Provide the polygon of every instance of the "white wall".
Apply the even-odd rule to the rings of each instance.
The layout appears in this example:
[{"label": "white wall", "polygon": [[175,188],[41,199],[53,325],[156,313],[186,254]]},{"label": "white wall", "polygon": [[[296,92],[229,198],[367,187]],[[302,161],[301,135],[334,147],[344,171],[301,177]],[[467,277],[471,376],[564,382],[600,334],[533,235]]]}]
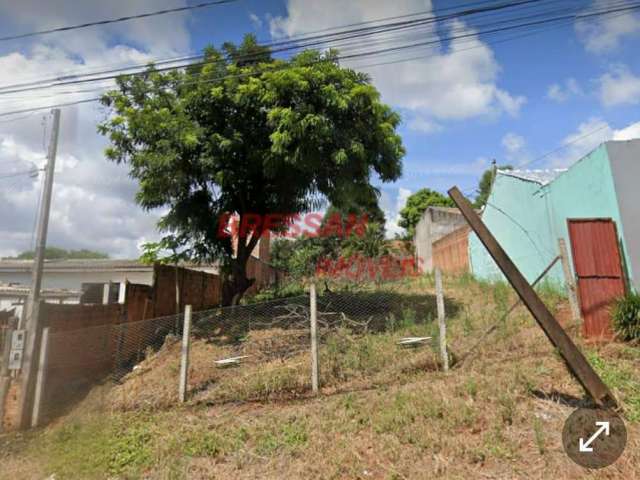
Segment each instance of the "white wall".
[{"label": "white wall", "polygon": [[640,291],[640,197],[638,183],[640,179],[640,140],[632,140],[628,141],[615,141],[607,143],[607,150],[613,175],[614,182],[622,224],[618,226],[624,236],[630,265],[627,265],[627,270],[637,291]]}]

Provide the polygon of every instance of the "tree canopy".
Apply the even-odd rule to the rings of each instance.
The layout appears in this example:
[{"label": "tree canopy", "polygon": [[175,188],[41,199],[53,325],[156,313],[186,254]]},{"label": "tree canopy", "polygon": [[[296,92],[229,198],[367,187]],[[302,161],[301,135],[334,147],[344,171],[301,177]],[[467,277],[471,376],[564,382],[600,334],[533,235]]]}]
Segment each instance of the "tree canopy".
[{"label": "tree canopy", "polygon": [[374,175],[383,182],[395,181],[401,174],[401,160],[405,153],[400,136],[396,132],[400,116],[381,101],[379,94],[366,75],[339,66],[336,52],[305,51],[288,60],[276,59],[251,36],[247,36],[241,45],[224,44],[221,50],[209,47],[204,52],[204,60],[184,70],[159,71],[152,66],[144,74],[118,78],[117,87],[103,96],[102,102],[112,113],[98,128],[111,142],[105,153],[110,160],[127,164],[131,175],[139,184],[136,200],[145,209],[161,209],[165,211],[158,225],[163,234],[162,246],[185,257],[204,261],[223,260],[228,276],[228,290],[236,301],[252,283],[246,276],[246,262],[263,231],[260,224],[240,232],[237,250],[234,255],[231,238],[218,236],[219,224],[226,213],[238,215],[240,224],[250,215],[283,214],[288,221],[288,215],[310,211],[324,202],[339,206],[349,202],[370,201],[376,192],[371,182]]},{"label": "tree canopy", "polygon": [[[474,207],[479,209],[485,206],[487,202],[491,192],[495,175],[496,168],[492,167],[484,172],[480,179],[478,187],[478,192],[476,198],[474,202]],[[514,168],[510,165],[505,165],[503,166],[497,167],[497,169],[504,170],[511,170]]]},{"label": "tree canopy", "polygon": [[[45,252],[45,259],[50,260],[82,259],[108,259],[109,255],[105,253],[85,249],[75,250],[71,250],[55,247],[46,247]],[[16,258],[22,260],[33,260],[35,257],[35,251],[29,250],[20,253]]]},{"label": "tree canopy", "polygon": [[454,203],[449,197],[428,188],[423,188],[408,197],[405,206],[400,212],[400,217],[399,226],[405,229],[409,238],[413,238],[415,234],[415,228],[427,208],[433,206],[438,206],[453,207]]}]

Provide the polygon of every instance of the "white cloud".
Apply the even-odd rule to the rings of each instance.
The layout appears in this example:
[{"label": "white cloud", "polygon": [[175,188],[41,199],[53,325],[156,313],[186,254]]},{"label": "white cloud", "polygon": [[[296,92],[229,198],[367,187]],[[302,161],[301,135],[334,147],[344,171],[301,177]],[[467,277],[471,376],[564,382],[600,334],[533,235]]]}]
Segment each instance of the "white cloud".
[{"label": "white cloud", "polygon": [[472,161],[464,163],[453,163],[449,162],[443,163],[432,162],[426,163],[426,162],[416,165],[412,165],[406,168],[406,173],[412,176],[418,176],[427,175],[427,179],[431,175],[469,175],[476,176],[483,173],[490,166],[490,161],[485,157],[479,157]]},{"label": "white cloud", "polygon": [[250,20],[255,29],[259,29],[263,27],[263,22],[261,18],[257,15],[254,13],[252,11],[249,15]]},{"label": "white cloud", "polygon": [[435,121],[419,116],[413,116],[409,121],[407,125],[409,130],[422,133],[429,134],[436,133],[442,131],[443,127]]},{"label": "white cloud", "polygon": [[[135,257],[139,255],[138,244],[142,239],[157,238],[155,227],[158,212],[145,212],[133,202],[137,186],[128,176],[127,168],[107,161],[103,153],[107,141],[96,133],[96,125],[105,115],[96,103],[63,108],[62,114],[48,244],[71,248],[85,248],[105,251],[116,257]],[[19,49],[0,56],[0,86],[66,74],[72,71],[95,70],[108,66],[144,63],[154,58],[188,53],[189,36],[186,26],[187,15],[177,14],[45,36],[16,44]],[[69,0],[42,2],[28,0],[3,5],[3,14],[16,33],[78,23],[98,18],[109,18],[158,9],[158,1],[143,0],[126,4],[106,2],[77,2]],[[0,181],[0,256],[12,255],[32,247],[34,219],[41,181],[25,175]],[[42,118],[46,111],[28,116],[0,118],[0,175],[32,169],[33,162],[41,168],[45,161],[45,147],[50,131],[43,135]],[[0,97],[0,110],[5,111],[66,102],[94,96],[94,92],[64,95],[53,92],[8,94]],[[183,5],[185,1],[176,1],[170,6]]]},{"label": "white cloud", "polygon": [[593,117],[579,125],[576,131],[566,136],[562,141],[562,145],[567,145],[560,152],[550,157],[548,161],[549,166],[556,168],[562,168],[567,167],[587,154],[603,142],[612,138],[613,134],[613,130],[608,123],[600,118]]},{"label": "white cloud", "polygon": [[[526,101],[524,97],[511,94],[497,85],[500,68],[490,47],[484,43],[462,21],[450,22],[446,28],[460,34],[469,34],[467,38],[454,40],[445,47],[426,47],[420,51],[425,57],[406,62],[374,66],[370,64],[396,60],[398,56],[368,58],[345,62],[347,66],[361,69],[369,73],[386,102],[409,111],[422,119],[412,127],[430,125],[426,121],[449,120],[459,120],[482,116],[494,116],[502,112],[515,117]],[[430,12],[432,8],[431,2],[424,0],[401,0],[394,2],[371,2],[364,0],[345,2],[341,0],[326,0],[322,2],[308,2],[304,0],[287,0],[287,17],[277,17],[270,20],[272,36],[279,37],[296,35],[315,30],[362,21],[370,21],[390,16],[419,12]],[[438,37],[440,32],[435,30],[424,33],[425,37]],[[369,43],[376,41],[372,37]],[[348,46],[342,51],[347,52]]]},{"label": "white cloud", "polygon": [[552,167],[567,167],[587,154],[602,143],[611,140],[627,140],[640,138],[640,121],[632,123],[620,129],[615,129],[608,123],[601,118],[593,117],[579,125],[576,131],[565,137],[562,144],[568,146],[560,152],[549,159],[548,164]]},{"label": "white cloud", "polygon": [[512,132],[508,132],[502,139],[502,145],[505,150],[505,157],[510,164],[517,166],[527,163],[532,158],[527,147],[525,138]]},{"label": "white cloud", "polygon": [[571,77],[566,79],[563,85],[556,83],[553,84],[548,87],[547,96],[546,97],[559,103],[564,102],[570,98],[576,96],[580,96],[584,94],[584,92],[575,78]]},{"label": "white cloud", "polygon": [[613,140],[627,140],[636,139],[640,138],[640,121],[639,121],[619,130],[614,130],[612,137]]},{"label": "white cloud", "polygon": [[524,148],[525,144],[525,138],[512,132],[508,132],[502,139],[502,145],[508,153],[512,154],[520,152]]},{"label": "white cloud", "polygon": [[599,81],[600,87],[600,99],[603,105],[608,107],[612,106],[628,104],[636,104],[640,103],[640,77],[635,75],[625,66],[615,66],[607,73],[600,77]]},{"label": "white cloud", "polygon": [[385,225],[386,235],[388,238],[392,238],[397,234],[401,234],[405,231],[397,224],[400,220],[400,212],[404,207],[408,198],[412,194],[411,190],[402,187],[398,189],[382,189],[379,201],[380,207],[384,212],[386,221]]},{"label": "white cloud", "polygon": [[[583,43],[587,51],[598,54],[609,52],[616,49],[623,38],[637,35],[640,30],[640,17],[632,11],[621,11],[613,15],[607,15],[594,19],[593,17],[583,20],[577,20],[575,24],[575,29],[579,38]],[[612,7],[609,0],[595,0],[590,8],[584,12],[587,13]],[[629,2],[625,2],[617,7],[620,8]]]}]

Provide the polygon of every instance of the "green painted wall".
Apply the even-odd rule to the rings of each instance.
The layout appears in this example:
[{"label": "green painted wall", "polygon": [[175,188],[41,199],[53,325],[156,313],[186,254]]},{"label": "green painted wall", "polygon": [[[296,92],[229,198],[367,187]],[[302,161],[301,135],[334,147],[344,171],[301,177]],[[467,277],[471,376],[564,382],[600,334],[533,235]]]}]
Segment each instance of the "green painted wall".
[{"label": "green painted wall", "polygon": [[[564,238],[570,251],[567,222],[568,218],[583,218],[610,217],[616,222],[627,263],[629,263],[628,252],[623,238],[624,230],[621,220],[615,188],[606,147],[604,143],[546,186],[502,174],[498,175],[482,218],[528,280],[532,282],[558,254],[557,238]],[[497,267],[477,238],[472,234],[469,244],[471,269],[477,277],[492,281],[503,278]],[[564,284],[561,266],[557,264],[547,278],[560,285]]]},{"label": "green painted wall", "polygon": [[[524,180],[505,174],[497,174],[490,198],[482,216],[484,222],[528,280],[532,282],[556,255],[556,250],[551,243],[552,236],[541,184]],[[469,244],[471,269],[475,276],[486,280],[495,281],[504,279],[500,271],[476,236],[471,234]]]}]

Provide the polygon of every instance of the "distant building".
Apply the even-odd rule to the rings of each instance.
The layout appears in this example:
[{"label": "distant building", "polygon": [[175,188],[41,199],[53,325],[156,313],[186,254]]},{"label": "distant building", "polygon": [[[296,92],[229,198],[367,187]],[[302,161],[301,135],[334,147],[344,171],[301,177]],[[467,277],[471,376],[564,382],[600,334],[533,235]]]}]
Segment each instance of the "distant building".
[{"label": "distant building", "polygon": [[[29,286],[20,285],[6,284],[0,283],[0,311],[8,311],[15,310],[17,317],[21,314],[23,306],[30,292]],[[47,302],[63,304],[78,304],[83,293],[78,290],[56,289],[44,289],[41,293],[41,298]]]},{"label": "distant building", "polygon": [[416,263],[422,272],[431,272],[434,266],[433,259],[433,244],[440,239],[461,227],[466,225],[466,221],[457,208],[439,207],[428,207],[417,225],[413,241],[415,249]]}]

